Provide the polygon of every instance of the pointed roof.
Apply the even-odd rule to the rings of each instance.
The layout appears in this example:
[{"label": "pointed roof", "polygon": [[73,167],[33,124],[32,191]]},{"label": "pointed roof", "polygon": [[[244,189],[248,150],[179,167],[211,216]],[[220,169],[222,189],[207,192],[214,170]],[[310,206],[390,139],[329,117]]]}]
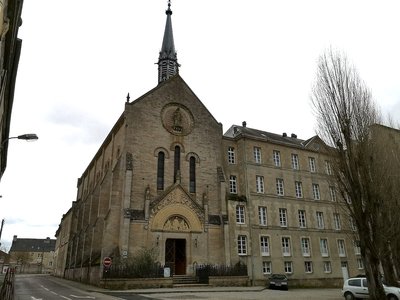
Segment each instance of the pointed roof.
[{"label": "pointed roof", "polygon": [[179,73],[179,65],[177,61],[177,54],[175,48],[173,34],[171,17],[172,13],[170,0],[168,2],[168,8],[166,11],[167,18],[165,27],[163,40],[161,49],[159,54],[158,65],[158,83],[160,83]]}]

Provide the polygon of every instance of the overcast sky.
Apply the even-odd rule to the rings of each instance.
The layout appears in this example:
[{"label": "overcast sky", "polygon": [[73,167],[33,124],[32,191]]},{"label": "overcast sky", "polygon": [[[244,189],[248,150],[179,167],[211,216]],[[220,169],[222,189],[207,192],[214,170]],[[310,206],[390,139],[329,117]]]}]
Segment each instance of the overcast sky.
[{"label": "overcast sky", "polygon": [[[61,219],[76,198],[76,183],[108,133],[123,111],[127,92],[133,101],[157,85],[157,60],[162,41],[166,18],[167,0],[25,0],[22,12],[23,24],[18,32],[23,44],[17,79],[11,126],[10,136],[34,132],[40,137],[37,142],[10,140],[7,169],[0,183],[0,219],[6,218],[1,241],[8,250],[14,234],[21,238],[53,238]],[[344,52],[371,90],[374,98],[384,113],[390,112],[396,120],[400,120],[400,76],[399,1],[337,0],[245,0],[172,0],[172,22],[181,76],[226,130],[232,125],[248,121],[246,126],[276,133],[295,133],[303,140],[315,135],[315,123],[310,102],[311,89],[314,82],[318,58],[329,46]]]}]

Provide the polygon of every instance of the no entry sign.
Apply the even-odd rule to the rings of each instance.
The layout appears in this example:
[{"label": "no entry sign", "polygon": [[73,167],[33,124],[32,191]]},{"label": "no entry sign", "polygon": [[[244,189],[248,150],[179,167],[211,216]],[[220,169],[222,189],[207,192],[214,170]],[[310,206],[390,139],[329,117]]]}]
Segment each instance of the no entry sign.
[{"label": "no entry sign", "polygon": [[110,267],[112,263],[112,259],[109,257],[105,257],[103,260],[103,266],[107,268],[108,268]]}]

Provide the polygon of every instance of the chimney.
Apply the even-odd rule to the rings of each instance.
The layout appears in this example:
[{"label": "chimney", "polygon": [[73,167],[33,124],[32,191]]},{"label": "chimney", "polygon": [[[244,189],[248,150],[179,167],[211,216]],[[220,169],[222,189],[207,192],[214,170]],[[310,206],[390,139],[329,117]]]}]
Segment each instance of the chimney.
[{"label": "chimney", "polygon": [[292,138],[297,138],[297,135],[293,133],[291,135]]},{"label": "chimney", "polygon": [[243,121],[242,124],[243,127],[246,127],[247,124],[246,121]]},{"label": "chimney", "polygon": [[287,133],[285,131],[282,135],[283,137],[287,137]]},{"label": "chimney", "polygon": [[17,235],[14,235],[13,237],[13,241],[17,241]]}]

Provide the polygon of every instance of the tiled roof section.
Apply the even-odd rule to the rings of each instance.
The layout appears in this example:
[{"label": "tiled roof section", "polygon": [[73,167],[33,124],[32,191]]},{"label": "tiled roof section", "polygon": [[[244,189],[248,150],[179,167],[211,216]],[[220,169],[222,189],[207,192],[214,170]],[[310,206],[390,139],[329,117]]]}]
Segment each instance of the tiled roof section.
[{"label": "tiled roof section", "polygon": [[243,136],[264,140],[270,142],[276,143],[283,144],[290,146],[305,148],[309,142],[315,138],[315,136],[307,140],[298,139],[296,134],[287,134],[285,133],[281,134],[277,134],[269,132],[251,128],[242,126],[232,125],[227,131],[224,135],[225,137],[234,138],[238,137]]},{"label": "tiled roof section", "polygon": [[43,252],[50,252],[55,250],[55,248],[56,240],[47,238],[45,239],[39,239],[19,238],[15,240],[13,240],[10,252]]}]

